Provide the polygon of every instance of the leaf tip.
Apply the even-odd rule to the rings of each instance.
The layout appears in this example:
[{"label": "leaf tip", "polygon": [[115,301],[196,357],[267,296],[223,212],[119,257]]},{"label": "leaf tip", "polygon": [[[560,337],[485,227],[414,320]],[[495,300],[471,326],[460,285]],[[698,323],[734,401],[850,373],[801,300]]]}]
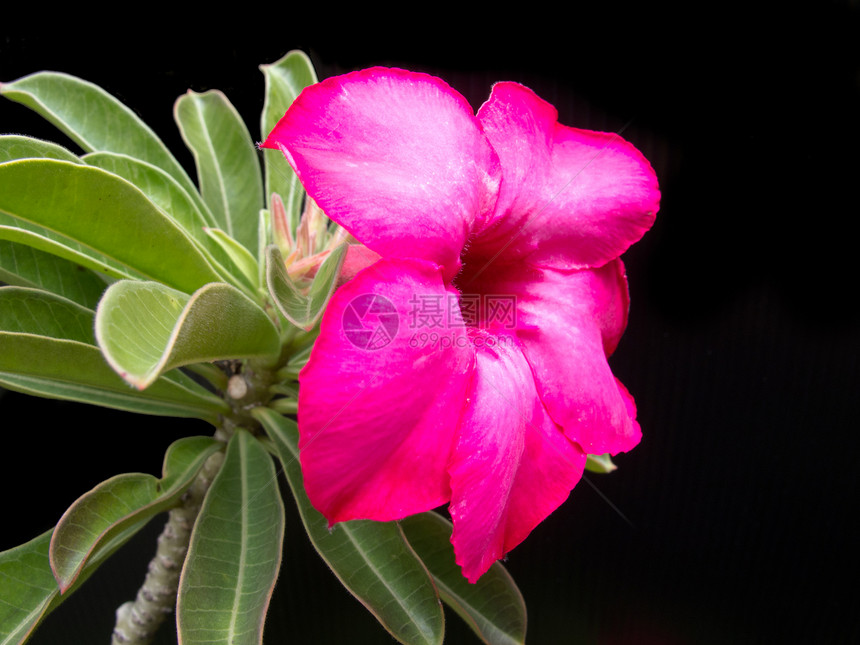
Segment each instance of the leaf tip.
[{"label": "leaf tip", "polygon": [[139,391],[142,391],[148,387],[151,383],[148,379],[134,376],[125,371],[119,371],[118,373],[121,378],[127,383]]}]

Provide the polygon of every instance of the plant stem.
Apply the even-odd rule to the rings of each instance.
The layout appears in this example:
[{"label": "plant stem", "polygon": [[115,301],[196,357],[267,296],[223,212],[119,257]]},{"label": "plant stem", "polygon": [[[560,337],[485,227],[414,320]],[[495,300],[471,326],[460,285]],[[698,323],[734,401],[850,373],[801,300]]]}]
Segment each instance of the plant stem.
[{"label": "plant stem", "polygon": [[[112,645],[148,645],[165,618],[175,609],[180,576],[196,519],[206,494],[223,461],[223,453],[216,453],[206,462],[195,480],[184,495],[180,506],[170,511],[167,523],[158,539],[156,554],[150,562],[147,575],[134,601],[126,602],[117,609]],[[223,379],[224,397],[230,406],[231,413],[222,417],[214,437],[227,443],[237,427],[253,428],[258,425],[249,411],[272,400],[275,371],[264,364],[250,360],[245,362],[237,373]]]},{"label": "plant stem", "polygon": [[146,645],[150,643],[157,630],[164,620],[175,608],[179,579],[195,521],[206,493],[223,460],[223,453],[216,453],[206,462],[195,480],[183,496],[181,505],[169,512],[168,520],[159,538],[156,553],[149,565],[148,572],[135,600],[124,603],[116,612],[116,621],[111,645]]}]

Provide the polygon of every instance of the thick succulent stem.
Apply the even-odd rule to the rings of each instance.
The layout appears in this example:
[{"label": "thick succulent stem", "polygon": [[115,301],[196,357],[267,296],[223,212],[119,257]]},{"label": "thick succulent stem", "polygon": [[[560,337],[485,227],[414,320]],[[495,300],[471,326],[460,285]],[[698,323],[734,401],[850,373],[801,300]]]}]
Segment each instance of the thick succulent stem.
[{"label": "thick succulent stem", "polygon": [[223,460],[223,453],[216,453],[206,463],[189,489],[183,496],[181,505],[169,512],[168,520],[159,538],[156,553],[149,565],[148,572],[135,600],[124,603],[116,612],[116,621],[111,645],[145,645],[150,643],[160,625],[175,608],[179,579],[194,524],[205,495]]},{"label": "thick succulent stem", "polygon": [[[224,453],[217,453],[208,460],[183,498],[180,506],[170,511],[167,523],[158,539],[156,555],[150,562],[148,572],[135,600],[124,603],[117,610],[112,645],[148,645],[167,616],[175,610],[180,575],[190,541],[193,528],[205,495],[221,465]],[[259,405],[266,404],[273,396],[272,385],[276,377],[274,371],[267,366],[248,361],[240,366],[236,373],[224,379],[225,389],[222,394],[231,407],[231,412],[221,418],[215,437],[226,443],[237,427],[253,428],[258,425],[249,411]]]}]

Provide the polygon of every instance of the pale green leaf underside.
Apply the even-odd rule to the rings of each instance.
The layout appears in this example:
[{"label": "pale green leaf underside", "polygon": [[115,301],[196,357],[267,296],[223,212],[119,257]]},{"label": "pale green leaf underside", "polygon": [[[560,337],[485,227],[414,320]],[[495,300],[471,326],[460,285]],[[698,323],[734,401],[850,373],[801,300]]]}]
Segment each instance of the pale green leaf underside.
[{"label": "pale green leaf underside", "polygon": [[500,563],[496,563],[474,584],[469,583],[456,564],[451,540],[452,524],[433,511],[404,518],[400,524],[410,544],[429,569],[444,602],[456,611],[484,642],[490,645],[522,645],[525,641],[527,619],[525,602],[512,578]]},{"label": "pale green leaf underside", "polygon": [[264,620],[280,566],[284,526],[284,511],[272,459],[259,441],[243,430],[238,430],[231,439],[223,465],[206,496],[193,532],[189,549],[180,580],[177,611],[178,638],[181,645],[259,645],[262,641]]},{"label": "pale green leaf underside", "polygon": [[327,520],[313,508],[305,492],[298,457],[296,422],[266,408],[255,408],[254,414],[272,440],[284,469],[304,524],[313,545],[343,584],[380,622],[398,641],[410,645],[442,643],[444,635],[444,616],[434,587],[427,570],[409,546],[397,524],[358,520],[337,524],[329,531]]},{"label": "pale green leaf underside", "polygon": [[194,156],[197,167],[201,195],[213,215],[215,224],[251,252],[256,252],[258,213],[263,206],[263,190],[259,159],[246,126],[230,102],[221,92],[215,90],[200,94],[190,91],[177,100],[174,111],[175,118],[183,138]]},{"label": "pale green leaf underside", "polygon": [[76,163],[81,163],[78,157],[65,148],[55,143],[21,135],[0,135],[0,163],[12,160],[30,158],[49,158]]},{"label": "pale green leaf underside", "polygon": [[75,580],[90,557],[113,538],[131,526],[141,526],[147,520],[175,505],[179,497],[190,484],[208,457],[224,445],[209,437],[187,437],[174,442],[168,449],[165,457],[162,480],[147,474],[134,473],[118,475],[100,484],[73,503],[60,520],[53,533],[50,554],[51,567],[62,590],[67,589]]},{"label": "pale green leaf underside", "polygon": [[317,322],[334,290],[349,246],[342,243],[327,256],[317,272],[307,293],[300,291],[290,277],[285,266],[283,257],[276,245],[269,246],[266,253],[267,275],[267,282],[270,294],[281,312],[292,324],[309,331]]},{"label": "pale green leaf underside", "polygon": [[[0,224],[41,235],[47,230],[60,238],[56,244],[68,244],[84,256],[78,259],[82,265],[90,255],[96,260],[105,257],[120,268],[119,275],[138,275],[159,281],[189,293],[208,282],[217,281],[219,277],[187,235],[136,187],[122,178],[94,167],[49,159],[26,159],[0,164],[0,216]],[[17,242],[38,246],[33,240],[13,239]],[[97,264],[89,263],[90,268],[108,271]],[[14,239],[9,235],[0,233],[0,238]]]},{"label": "pale green leaf underside", "polygon": [[127,381],[140,389],[148,387],[160,374],[182,365],[219,360],[257,357],[275,359],[280,351],[279,334],[271,321],[262,309],[236,288],[224,283],[209,283],[190,296],[155,282],[120,281],[114,284],[107,290],[97,310],[95,326],[98,342],[111,366]]},{"label": "pale green leaf underside", "polygon": [[151,129],[130,109],[99,87],[89,82],[67,74],[45,71],[26,76],[11,83],[4,83],[0,92],[7,98],[20,103],[34,110],[56,126],[80,146],[85,152],[106,151],[119,153],[143,160],[161,168],[174,177],[191,195],[197,190],[178,162]]},{"label": "pale green leaf underside", "polygon": [[[317,78],[311,62],[305,53],[296,50],[290,52],[274,63],[260,66],[265,78],[266,84],[264,106],[261,117],[261,136],[264,141],[304,87],[317,83]],[[300,217],[304,192],[298,179],[284,156],[279,150],[263,149],[265,182],[267,200],[273,192],[280,195],[284,203],[291,234],[295,233]]]}]

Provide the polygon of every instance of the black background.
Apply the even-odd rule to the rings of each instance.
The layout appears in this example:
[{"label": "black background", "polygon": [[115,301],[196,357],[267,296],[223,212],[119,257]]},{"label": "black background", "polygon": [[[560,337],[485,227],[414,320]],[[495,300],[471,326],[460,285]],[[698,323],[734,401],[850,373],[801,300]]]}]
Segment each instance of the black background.
[{"label": "black background", "polygon": [[[649,157],[661,181],[662,206],[654,228],[625,255],[632,297],[631,323],[610,364],[636,398],[645,439],[610,476],[588,475],[568,501],[509,556],[507,564],[529,604],[529,643],[667,644],[859,642],[856,578],[857,451],[860,321],[854,276],[860,129],[860,13],[856,4],[824,2],[778,12],[721,5],[708,10],[653,7],[588,9],[573,4],[567,17],[536,8],[499,22],[453,12],[410,17],[372,12],[349,16],[328,8],[307,16],[262,11],[256,24],[148,26],[120,24],[95,38],[85,30],[1,29],[0,80],[7,81],[44,68],[72,73],[99,84],[138,111],[189,169],[193,166],[172,120],[172,102],[185,90],[223,89],[258,139],[263,79],[257,67],[299,47],[309,53],[321,77],[381,63],[440,75],[479,107],[494,80],[520,80],[558,107],[563,124],[622,133]],[[7,393],[2,397],[3,527],[0,550],[50,529],[71,501],[116,472],[160,472],[162,452],[175,437],[210,432],[205,424],[137,416]],[[391,640],[318,562],[289,505],[285,563],[267,624],[266,643],[385,643]],[[159,528],[156,523],[47,620],[33,644],[108,642],[115,606],[133,596]],[[0,129],[66,142],[64,138],[21,106],[0,102]],[[447,644],[476,642],[455,615],[449,616]]]}]

